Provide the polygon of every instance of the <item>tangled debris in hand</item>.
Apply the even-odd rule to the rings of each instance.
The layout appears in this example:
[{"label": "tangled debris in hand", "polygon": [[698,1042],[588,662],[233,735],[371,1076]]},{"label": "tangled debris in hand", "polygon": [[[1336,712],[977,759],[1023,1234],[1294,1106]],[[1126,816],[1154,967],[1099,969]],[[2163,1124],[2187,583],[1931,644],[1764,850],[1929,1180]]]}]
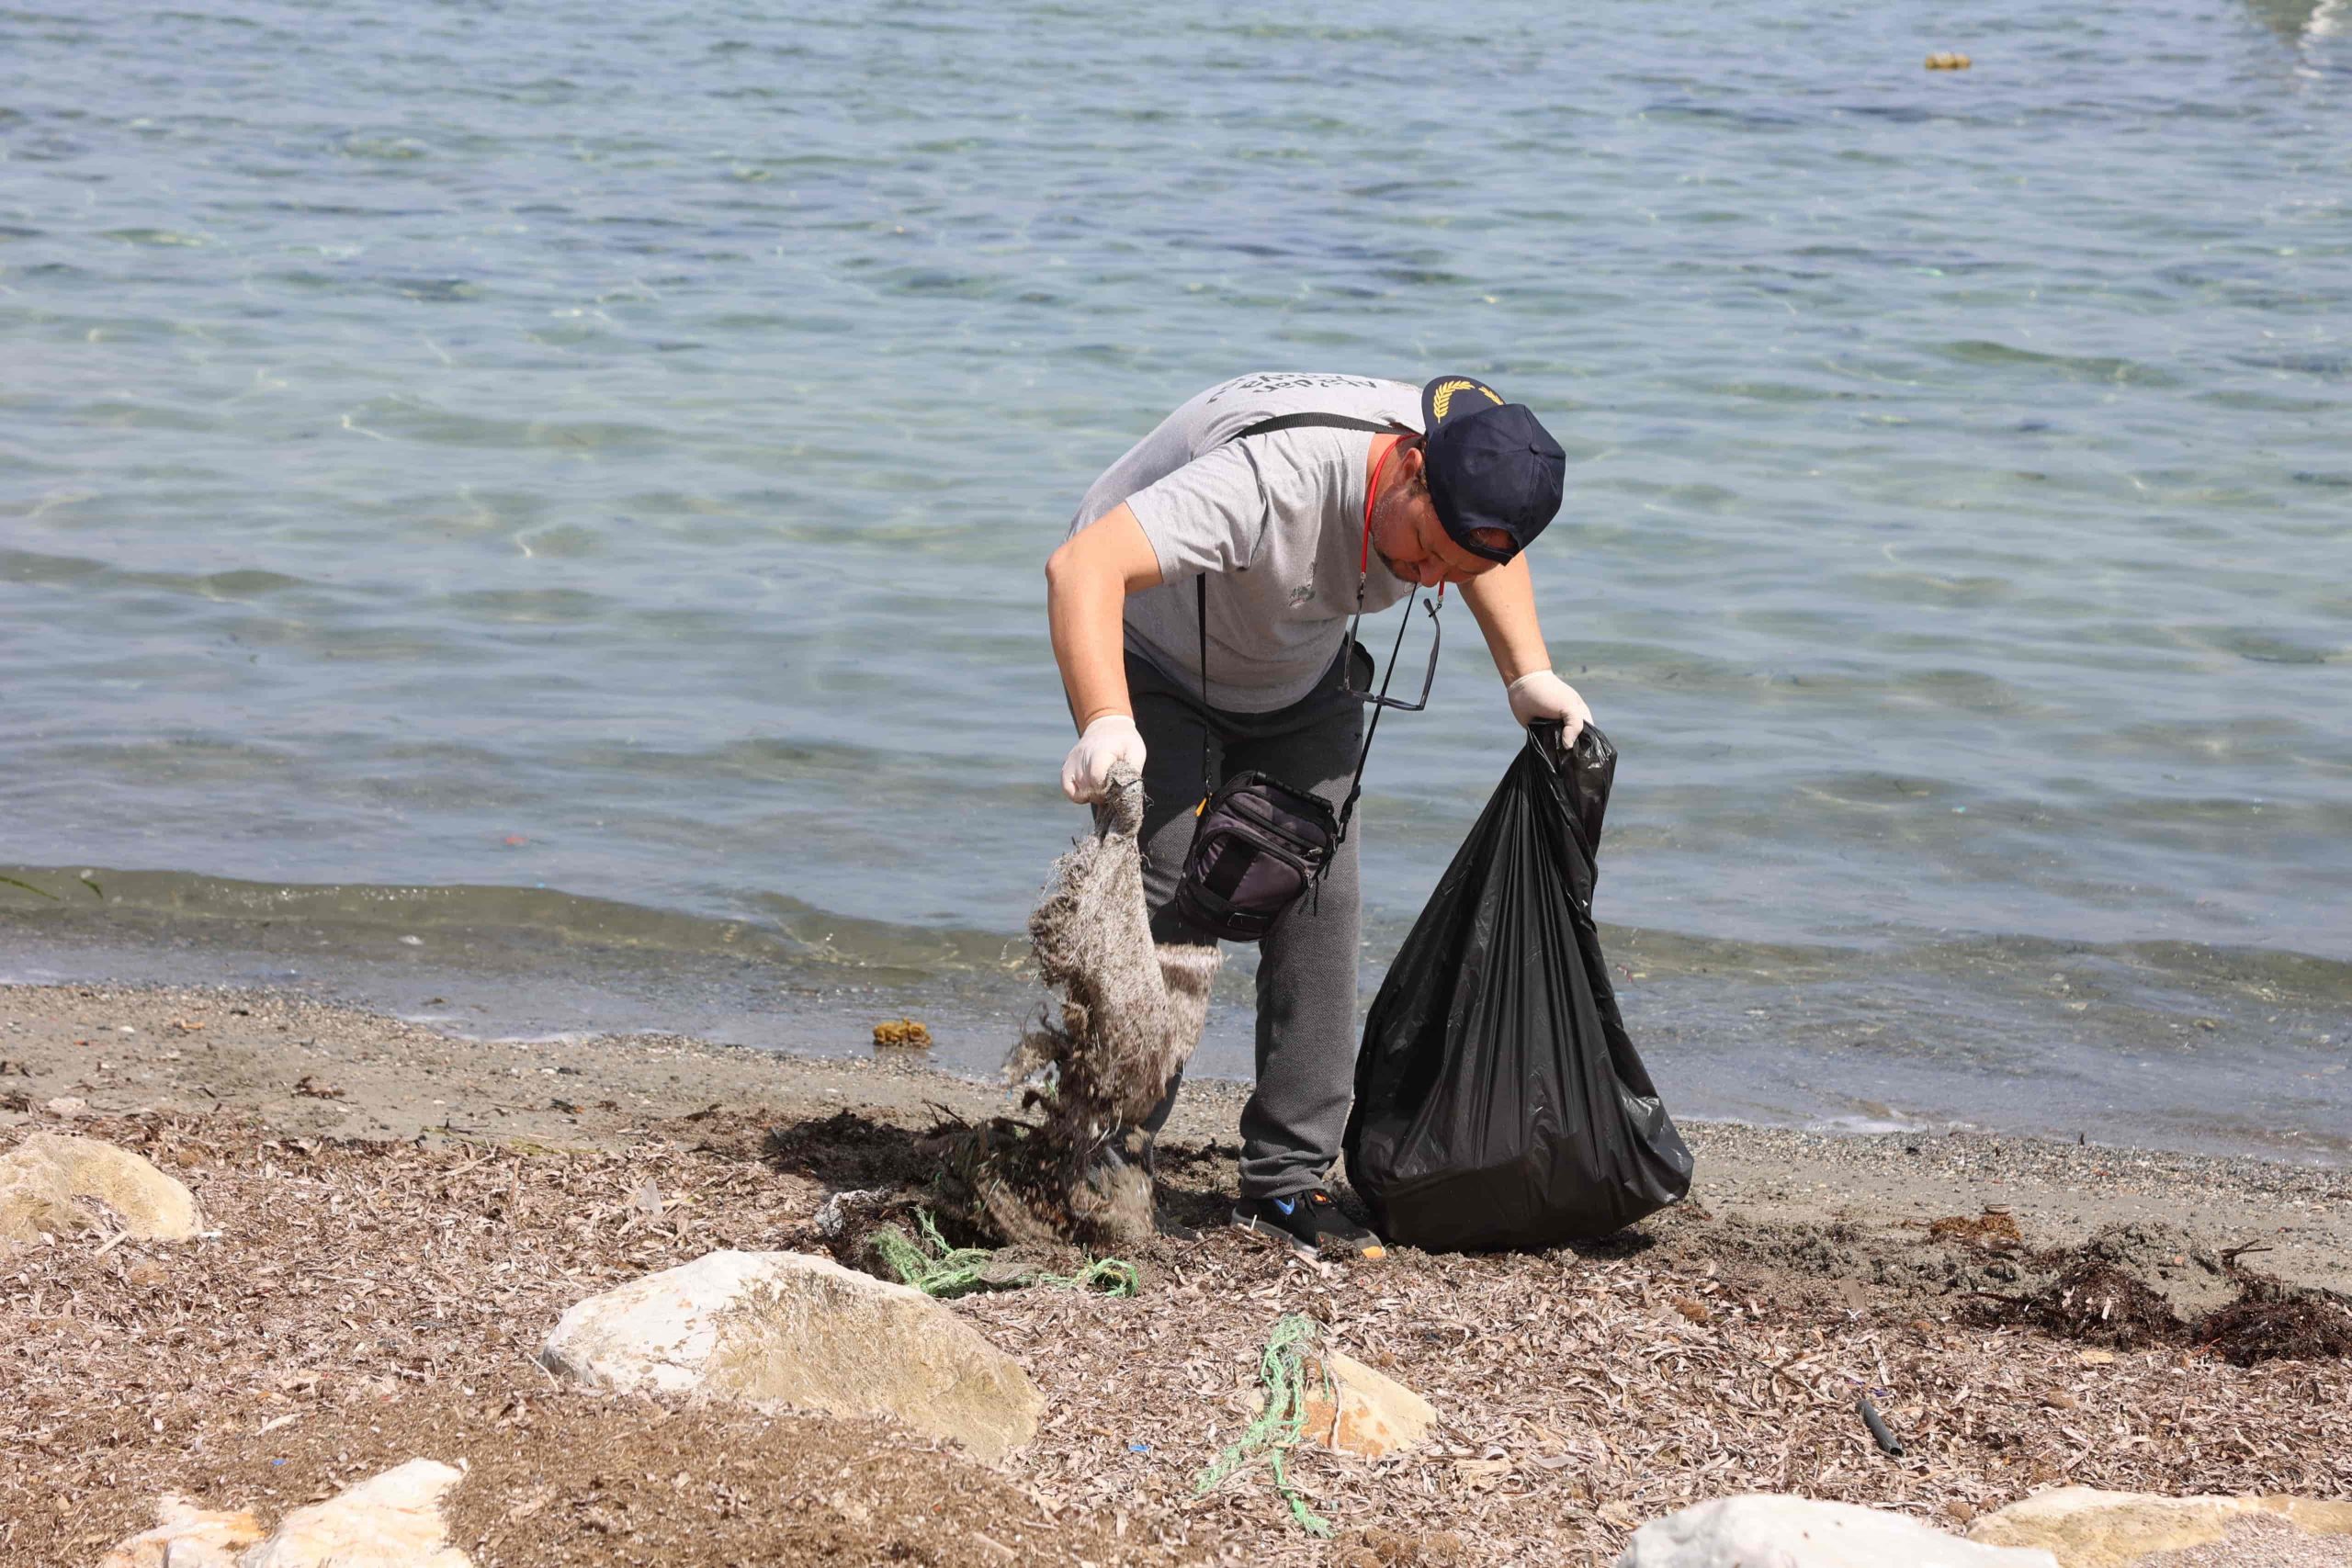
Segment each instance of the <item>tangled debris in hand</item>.
[{"label": "tangled debris in hand", "polygon": [[1121,1250],[1148,1244],[1155,1233],[1148,1141],[1140,1129],[1198,1043],[1220,957],[1215,945],[1155,944],[1149,926],[1136,835],[1143,818],[1141,781],[1130,780],[1097,815],[1098,828],[1057,862],[1048,891],[1034,913],[1029,927],[1041,977],[1060,997],[1007,1057],[1007,1077],[1028,1085],[1023,1108],[1043,1111],[1042,1124],[1001,1118],[973,1129],[947,1153],[947,1169],[964,1190],[973,1221],[1011,1243],[1060,1240]]}]

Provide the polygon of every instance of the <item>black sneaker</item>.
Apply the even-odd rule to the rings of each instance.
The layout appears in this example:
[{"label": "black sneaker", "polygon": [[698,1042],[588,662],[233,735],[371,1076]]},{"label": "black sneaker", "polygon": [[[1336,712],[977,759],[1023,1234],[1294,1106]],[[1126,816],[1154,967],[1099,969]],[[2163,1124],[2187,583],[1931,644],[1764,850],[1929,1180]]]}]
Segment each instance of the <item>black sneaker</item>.
[{"label": "black sneaker", "polygon": [[1301,1256],[1310,1258],[1328,1257],[1371,1261],[1385,1259],[1385,1248],[1376,1235],[1351,1221],[1321,1188],[1279,1198],[1241,1200],[1233,1211],[1231,1223],[1238,1227],[1285,1241]]}]

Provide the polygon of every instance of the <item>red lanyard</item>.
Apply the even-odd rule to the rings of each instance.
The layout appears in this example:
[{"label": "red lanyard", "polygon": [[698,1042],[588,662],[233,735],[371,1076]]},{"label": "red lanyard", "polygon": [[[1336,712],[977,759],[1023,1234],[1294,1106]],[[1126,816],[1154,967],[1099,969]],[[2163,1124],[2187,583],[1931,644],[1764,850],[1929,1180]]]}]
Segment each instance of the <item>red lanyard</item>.
[{"label": "red lanyard", "polygon": [[1380,479],[1390,457],[1394,456],[1400,443],[1394,440],[1376,463],[1368,485],[1364,512],[1363,547],[1360,560],[1359,601],[1362,597],[1363,583],[1368,575],[1373,512]]}]

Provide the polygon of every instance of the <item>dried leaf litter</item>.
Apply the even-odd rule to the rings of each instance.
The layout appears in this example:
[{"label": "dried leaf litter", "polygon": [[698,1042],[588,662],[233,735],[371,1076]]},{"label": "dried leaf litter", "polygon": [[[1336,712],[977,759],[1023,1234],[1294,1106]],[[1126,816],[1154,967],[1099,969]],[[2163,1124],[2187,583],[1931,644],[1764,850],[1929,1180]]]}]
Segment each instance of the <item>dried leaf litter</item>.
[{"label": "dried leaf litter", "polygon": [[[231,1117],[96,1119],[79,1130],[141,1151],[189,1181],[222,1235],[182,1247],[85,1235],[1,1256],[0,1562],[77,1563],[148,1522],[147,1500],[162,1489],[276,1515],[411,1456],[470,1464],[452,1506],[459,1541],[486,1568],[620,1562],[696,1568],[742,1562],[1425,1563],[1607,1562],[1639,1522],[1735,1490],[1783,1490],[1907,1511],[1946,1527],[2058,1481],[2134,1490],[2344,1495],[2352,1489],[2352,1392],[2342,1362],[2279,1359],[2244,1369],[2192,1346],[2091,1350],[2031,1328],[1964,1323],[1957,1293],[1871,1285],[1849,1307],[1828,1285],[1900,1277],[1910,1255],[1854,1253],[1840,1281],[1758,1258],[1751,1235],[1691,1213],[1660,1217],[1637,1242],[1538,1256],[1441,1258],[1402,1250],[1380,1269],[1312,1269],[1231,1232],[1156,1252],[1152,1286],[1132,1301],[1050,1290],[974,1295],[950,1307],[1023,1362],[1047,1399],[1038,1440],[994,1471],[874,1426],[752,1416],[559,1391],[529,1359],[559,1313],[579,1297],[720,1247],[813,1248],[826,1183],[763,1162],[767,1129],[817,1127],[834,1103],[639,1123],[609,1153],[291,1139]],[[1196,1500],[1194,1478],[1250,1426],[1268,1334],[1288,1314],[1433,1401],[1442,1424],[1430,1449],[1370,1463],[1299,1446],[1286,1477],[1339,1539],[1312,1540],[1269,1487],[1229,1484]],[[1183,1173],[1203,1196],[1231,1193],[1231,1157],[1184,1148]],[[1880,1455],[1854,1411],[1865,1391],[1905,1440],[1905,1459]],[[914,1148],[918,1130],[844,1113],[868,1129],[865,1159]],[[633,1201],[650,1179],[665,1199],[658,1216]]]}]

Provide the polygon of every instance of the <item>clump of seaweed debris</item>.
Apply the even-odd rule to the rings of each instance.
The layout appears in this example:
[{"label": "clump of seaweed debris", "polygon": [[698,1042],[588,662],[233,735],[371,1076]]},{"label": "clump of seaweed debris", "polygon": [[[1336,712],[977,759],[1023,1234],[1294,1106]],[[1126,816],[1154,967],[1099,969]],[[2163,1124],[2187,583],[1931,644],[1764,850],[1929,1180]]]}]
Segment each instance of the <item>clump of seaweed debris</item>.
[{"label": "clump of seaweed debris", "polygon": [[2162,1295],[2110,1261],[2087,1255],[2072,1260],[2052,1280],[2019,1303],[2012,1318],[2064,1338],[2120,1348],[2172,1342],[2183,1333],[2183,1323]]},{"label": "clump of seaweed debris", "polygon": [[2278,1359],[2317,1360],[2352,1358],[2352,1298],[2322,1289],[2291,1285],[2241,1264],[2240,1256],[2257,1247],[2241,1247],[2222,1253],[2218,1268],[2237,1287],[2233,1299],[2207,1312],[2186,1318],[2156,1290],[2132,1271],[2124,1228],[2113,1228],[2094,1235],[2079,1247],[2034,1253],[2032,1261],[2056,1271],[2041,1288],[2022,1296],[1977,1291],[1977,1313],[1984,1321],[2032,1327],[2064,1339],[2122,1349],[2173,1346],[2207,1349],[2241,1367]]},{"label": "clump of seaweed debris", "polygon": [[2242,1285],[2236,1300],[2198,1319],[2190,1334],[2195,1342],[2241,1367],[2275,1359],[2310,1360],[2352,1359],[2352,1297],[2322,1289],[2294,1286],[2239,1264],[2235,1250],[2224,1259]]},{"label": "clump of seaweed debris", "polygon": [[1007,1057],[1007,1076],[1028,1086],[1023,1108],[1042,1113],[1039,1123],[998,1117],[958,1138],[947,1152],[946,1171],[964,1191],[973,1222],[1012,1244],[1063,1240],[1096,1247],[1140,1246],[1154,1235],[1149,1144],[1140,1128],[1197,1046],[1220,956],[1215,945],[1155,944],[1145,901],[1138,835],[1142,815],[1141,781],[1127,781],[1097,813],[1097,829],[1059,859],[1029,928],[1042,981],[1058,995]]}]

